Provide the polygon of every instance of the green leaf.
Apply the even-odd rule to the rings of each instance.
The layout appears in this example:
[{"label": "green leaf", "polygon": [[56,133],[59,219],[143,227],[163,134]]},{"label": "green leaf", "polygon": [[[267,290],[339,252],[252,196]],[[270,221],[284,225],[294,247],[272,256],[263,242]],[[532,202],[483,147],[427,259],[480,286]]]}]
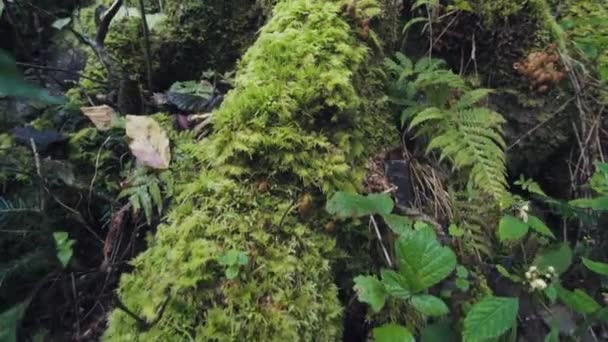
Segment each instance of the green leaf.
[{"label": "green leaf", "polygon": [[387,294],[386,290],[381,282],[376,278],[372,276],[357,276],[354,280],[354,289],[357,293],[359,301],[369,304],[374,312],[379,312],[383,308],[386,301]]},{"label": "green leaf", "polygon": [[422,330],[421,336],[422,342],[456,342],[456,337],[457,335],[452,329],[450,321],[440,322],[428,325]]},{"label": "green leaf", "polygon": [[559,342],[559,325],[554,319],[551,323],[551,329],[549,333],[545,336],[544,341],[545,342]]},{"label": "green leaf", "polygon": [[61,30],[71,23],[71,18],[69,17],[66,18],[63,18],[55,20],[52,24],[52,27],[58,30]]},{"label": "green leaf", "polygon": [[415,293],[422,291],[438,283],[452,273],[456,266],[456,257],[453,251],[449,248],[440,245],[438,241],[422,231],[415,231],[405,236],[401,237],[396,243],[396,252],[399,263],[399,272],[408,283],[410,290]]},{"label": "green leaf", "polygon": [[26,309],[29,304],[29,300],[24,302],[17,304],[13,306],[9,309],[1,313],[0,314],[0,341],[5,342],[17,342],[17,332],[19,324],[25,313]]},{"label": "green leaf", "polygon": [[410,130],[415,127],[421,124],[430,120],[443,119],[446,115],[446,113],[440,109],[436,107],[431,107],[425,109],[421,112],[416,115],[411,121],[409,125]]},{"label": "green leaf", "polygon": [[412,221],[406,217],[392,214],[383,215],[383,219],[393,232],[399,235],[403,235],[408,233],[412,231]]},{"label": "green leaf", "polygon": [[461,290],[463,292],[467,292],[470,288],[470,283],[468,280],[460,278],[459,278],[455,280],[455,284],[457,288]]},{"label": "green leaf", "polygon": [[456,104],[456,110],[462,110],[467,109],[474,105],[486,97],[494,91],[490,89],[479,88],[474,90],[469,91],[462,95]]},{"label": "green leaf", "polygon": [[601,275],[608,276],[608,264],[602,262],[598,262],[582,257],[582,261],[585,266],[590,270],[596,273]]},{"label": "green leaf", "polygon": [[342,218],[355,217],[362,217],[376,214],[387,215],[392,212],[394,205],[392,200],[389,194],[382,193],[378,194],[372,194],[365,196],[343,192],[338,192],[329,199],[326,205],[327,212]]},{"label": "green leaf", "polygon": [[408,299],[411,295],[411,293],[407,287],[408,285],[406,280],[399,274],[394,271],[390,270],[383,269],[381,272],[382,283],[388,295],[398,298],[403,299]]},{"label": "green leaf", "polygon": [[157,207],[157,208],[159,215],[162,213],[163,209],[163,200],[158,182],[154,181],[150,183],[148,187],[151,197],[152,201]]},{"label": "green leaf", "polygon": [[457,277],[461,278],[465,278],[468,277],[469,273],[470,272],[466,269],[467,268],[461,265],[458,265],[456,268],[456,273]]},{"label": "green leaf", "polygon": [[464,342],[471,341],[479,341],[496,338],[500,336],[513,327],[516,322],[519,306],[518,299],[501,297],[487,296],[471,308],[464,321],[464,327],[463,332]]},{"label": "green leaf", "polygon": [[238,266],[234,265],[232,265],[227,268],[225,272],[226,277],[228,280],[232,280],[238,277],[239,271],[239,270]]},{"label": "green leaf", "polygon": [[572,260],[572,251],[567,243],[561,243],[541,250],[536,256],[533,262],[533,265],[537,266],[540,271],[544,273],[548,272],[548,267],[552,266],[557,274],[563,273],[570,267]]},{"label": "green leaf", "polygon": [[600,79],[601,81],[608,82],[608,65],[603,65],[599,67],[599,71]]},{"label": "green leaf", "polygon": [[528,222],[529,227],[538,233],[542,235],[550,237],[554,239],[556,238],[552,231],[537,217],[532,215],[528,215]]},{"label": "green leaf", "polygon": [[526,223],[515,217],[510,215],[506,215],[500,220],[498,232],[498,236],[501,242],[517,241],[524,237],[528,233],[529,227]]},{"label": "green leaf", "polygon": [[555,285],[553,284],[550,285],[544,289],[544,292],[547,297],[550,301],[551,303],[555,303],[558,294],[557,293],[557,289]]},{"label": "green leaf", "polygon": [[560,286],[557,289],[558,296],[561,301],[567,306],[577,312],[581,314],[592,314],[597,311],[601,309],[601,306],[591,297],[586,293],[579,289],[575,289],[574,291],[570,291]]},{"label": "green leaf", "polygon": [[52,96],[44,89],[31,84],[23,80],[23,78],[13,58],[7,53],[0,49],[0,95],[21,98],[37,101],[46,104],[61,104],[65,102],[62,99]]},{"label": "green leaf", "polygon": [[56,255],[60,262],[64,268],[68,265],[73,253],[72,247],[75,241],[69,239],[68,233],[64,232],[55,232],[53,234],[56,246]]},{"label": "green leaf", "polygon": [[465,232],[465,230],[460,228],[456,225],[455,224],[451,224],[448,229],[449,234],[452,236],[456,237],[460,237],[464,236]]},{"label": "green leaf", "polygon": [[414,338],[410,331],[406,328],[402,326],[395,324],[386,324],[373,330],[373,336],[375,342],[415,342]]},{"label": "green leaf", "polygon": [[446,304],[440,298],[430,295],[416,295],[411,298],[411,303],[416,310],[425,315],[430,316],[440,316],[448,314],[449,310]]},{"label": "green leaf", "polygon": [[242,265],[240,266],[247,265],[248,261],[247,253],[245,252],[234,249],[232,249],[225,254],[218,258],[218,262],[222,265],[227,266],[237,266]]},{"label": "green leaf", "polygon": [[602,196],[595,198],[585,198],[573,200],[568,202],[572,206],[580,208],[591,209],[601,211],[608,210],[608,196]]}]

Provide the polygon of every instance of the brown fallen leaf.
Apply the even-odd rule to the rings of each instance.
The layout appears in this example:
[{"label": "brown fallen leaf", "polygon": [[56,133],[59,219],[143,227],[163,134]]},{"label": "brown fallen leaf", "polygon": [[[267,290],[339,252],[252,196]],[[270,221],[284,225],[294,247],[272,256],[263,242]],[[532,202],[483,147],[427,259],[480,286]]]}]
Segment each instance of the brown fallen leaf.
[{"label": "brown fallen leaf", "polygon": [[142,116],[126,115],[126,134],[130,141],[129,146],[132,153],[140,163],[155,169],[167,169],[170,164],[171,157],[169,144],[169,140],[166,133],[158,123],[150,117]]},{"label": "brown fallen leaf", "polygon": [[116,111],[111,107],[107,105],[101,105],[103,106],[85,107],[81,108],[82,113],[86,116],[91,120],[98,130],[103,131],[107,131],[112,127],[113,123],[118,117]]}]

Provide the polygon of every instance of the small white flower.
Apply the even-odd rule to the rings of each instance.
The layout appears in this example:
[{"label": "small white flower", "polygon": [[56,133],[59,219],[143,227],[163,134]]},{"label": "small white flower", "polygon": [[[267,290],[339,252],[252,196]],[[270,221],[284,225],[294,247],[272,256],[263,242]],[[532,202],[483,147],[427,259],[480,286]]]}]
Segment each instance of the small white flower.
[{"label": "small white flower", "polygon": [[519,211],[519,215],[522,220],[523,221],[527,223],[528,222],[528,218],[529,204],[526,202],[525,204],[521,206]]},{"label": "small white flower", "polygon": [[536,289],[543,290],[546,288],[547,288],[547,283],[542,279],[539,278],[534,280],[530,283],[532,289]]},{"label": "small white flower", "polygon": [[553,266],[549,266],[547,269],[549,273],[555,273],[555,268]]},{"label": "small white flower", "polygon": [[535,272],[537,271],[537,267],[535,266],[530,266],[529,271],[530,272]]},{"label": "small white flower", "polygon": [[532,277],[531,271],[530,273],[529,271],[525,273],[526,280],[527,279],[529,280],[533,278]]}]

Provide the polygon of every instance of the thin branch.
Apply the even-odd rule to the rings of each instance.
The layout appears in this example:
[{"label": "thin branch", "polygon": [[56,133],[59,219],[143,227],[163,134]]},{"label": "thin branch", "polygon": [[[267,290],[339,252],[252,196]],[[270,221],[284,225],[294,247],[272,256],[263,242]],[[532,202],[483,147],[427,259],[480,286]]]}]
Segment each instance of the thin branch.
[{"label": "thin branch", "polygon": [[391,259],[387,250],[385,246],[376,221],[373,215],[370,215],[370,221],[374,229],[382,249],[387,262],[390,268],[391,267],[392,269],[393,265]]},{"label": "thin branch", "polygon": [[65,69],[53,67],[44,66],[35,64],[21,62],[17,62],[16,65],[31,68],[50,71],[54,71],[67,73],[76,75],[81,78],[87,79],[101,84],[106,84],[107,82],[103,80],[83,75],[82,73],[76,71]]},{"label": "thin branch", "polygon": [[111,22],[123,4],[123,0],[115,0],[108,10],[104,13],[100,20],[100,22],[95,39],[96,44],[103,47],[105,39],[109,31],[109,27]]}]

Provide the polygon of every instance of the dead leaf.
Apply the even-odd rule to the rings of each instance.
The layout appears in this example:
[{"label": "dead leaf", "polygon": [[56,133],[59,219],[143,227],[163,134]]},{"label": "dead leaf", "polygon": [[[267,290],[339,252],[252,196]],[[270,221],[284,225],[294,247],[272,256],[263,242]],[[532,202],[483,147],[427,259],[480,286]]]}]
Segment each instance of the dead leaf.
[{"label": "dead leaf", "polygon": [[159,169],[168,169],[171,157],[169,144],[169,140],[166,133],[156,121],[150,117],[142,116],[126,115],[126,134],[131,140],[129,144],[132,153],[137,159],[141,163],[152,168]]},{"label": "dead leaf", "polygon": [[117,118],[118,116],[115,110],[111,107],[107,105],[101,105],[103,106],[85,107],[81,108],[82,113],[86,116],[91,120],[98,130],[102,131],[106,131],[111,128],[113,123]]}]

